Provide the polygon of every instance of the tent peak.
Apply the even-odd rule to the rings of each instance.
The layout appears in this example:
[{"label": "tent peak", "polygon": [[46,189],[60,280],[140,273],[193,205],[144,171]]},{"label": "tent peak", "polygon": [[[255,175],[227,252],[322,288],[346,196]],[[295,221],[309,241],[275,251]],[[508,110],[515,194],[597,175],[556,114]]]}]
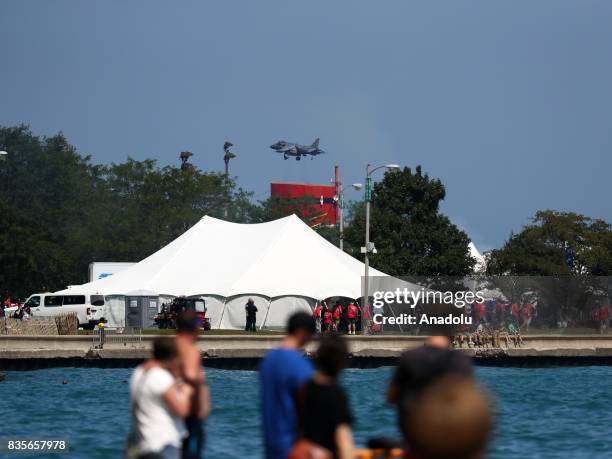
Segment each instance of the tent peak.
[{"label": "tent peak", "polygon": [[287,216],[276,219],[263,222],[253,223],[244,223],[234,222],[214,217],[207,215],[201,217],[200,221],[205,221],[216,222],[224,224],[246,226],[259,225],[263,225],[280,222],[282,221],[286,222],[291,221],[296,221],[303,223],[301,219],[295,214],[292,214]]}]

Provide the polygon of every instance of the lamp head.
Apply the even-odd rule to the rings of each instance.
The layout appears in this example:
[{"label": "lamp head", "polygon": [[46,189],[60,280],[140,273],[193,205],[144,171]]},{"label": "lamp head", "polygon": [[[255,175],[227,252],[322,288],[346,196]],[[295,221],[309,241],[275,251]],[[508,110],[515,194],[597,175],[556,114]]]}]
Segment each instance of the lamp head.
[{"label": "lamp head", "polygon": [[353,183],[352,186],[354,189],[358,191],[362,189],[363,185],[362,183]]}]

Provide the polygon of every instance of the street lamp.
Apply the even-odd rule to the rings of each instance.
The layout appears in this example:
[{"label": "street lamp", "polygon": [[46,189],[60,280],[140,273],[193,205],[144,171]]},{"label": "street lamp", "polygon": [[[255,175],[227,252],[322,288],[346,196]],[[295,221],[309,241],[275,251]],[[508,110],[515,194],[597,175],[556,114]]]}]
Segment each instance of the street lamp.
[{"label": "street lamp", "polygon": [[[384,168],[390,170],[395,170],[400,168],[400,166],[396,164],[391,164],[383,165],[372,168],[370,164],[367,164],[366,169],[365,197],[366,205],[365,243],[365,247],[361,247],[361,252],[364,253],[364,264],[365,268],[364,279],[364,301],[364,308],[369,307],[369,252],[376,253],[376,250],[373,242],[370,242],[370,208],[372,184],[372,174],[376,171]],[[361,188],[362,184],[354,184],[353,186],[357,189]],[[367,327],[362,327],[362,333],[367,333]]]},{"label": "street lamp", "polygon": [[225,178],[226,196],[226,200],[224,208],[224,217],[227,221],[228,217],[229,193],[229,161],[237,156],[229,149],[234,145],[230,142],[226,141],[223,146],[224,153],[225,173],[224,180]]}]

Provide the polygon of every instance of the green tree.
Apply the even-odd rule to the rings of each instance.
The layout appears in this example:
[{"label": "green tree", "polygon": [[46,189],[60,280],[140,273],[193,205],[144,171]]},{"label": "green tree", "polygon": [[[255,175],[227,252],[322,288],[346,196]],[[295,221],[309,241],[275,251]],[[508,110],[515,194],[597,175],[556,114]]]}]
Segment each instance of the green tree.
[{"label": "green tree", "polygon": [[[511,235],[502,248],[491,252],[487,272],[493,275],[508,275],[557,276],[586,274],[607,276],[612,275],[612,226],[605,221],[570,212],[561,212],[550,210],[536,212],[530,224],[525,226],[520,233]],[[570,253],[573,260],[573,266],[568,265],[566,257]]]},{"label": "green tree", "polygon": [[158,250],[184,232],[205,215],[223,218],[225,207],[231,221],[250,222],[257,218],[259,208],[251,202],[251,194],[237,187],[234,179],[227,180],[221,173],[201,171],[197,168],[157,167],[154,160],[137,161],[130,158],[124,163],[107,166],[91,164],[89,156],[81,156],[62,134],[47,138],[34,136],[27,126],[0,128],[0,149],[9,151],[9,155],[0,165],[0,294],[22,297],[37,291],[56,290],[87,281],[87,265],[93,261],[138,261]]},{"label": "green tree", "polygon": [[[386,273],[397,276],[458,276],[470,273],[475,262],[469,255],[469,239],[465,233],[457,228],[439,209],[440,202],[445,198],[445,188],[439,179],[432,179],[417,166],[414,172],[409,168],[387,172],[381,181],[375,184],[372,193],[370,239],[375,242],[377,253],[371,256],[371,265]],[[365,205],[354,203],[349,212],[350,223],[345,233],[347,248],[354,256],[361,258],[360,248],[364,243]]]},{"label": "green tree", "polygon": [[[545,210],[536,213],[530,224],[525,226],[518,234],[512,234],[501,249],[492,250],[487,267],[488,274],[498,276],[491,279],[492,287],[501,289],[510,299],[513,295],[506,289],[509,284],[517,283],[521,285],[520,293],[530,292],[538,297],[538,320],[539,324],[552,325],[561,320],[577,321],[588,321],[590,309],[596,308],[600,301],[608,301],[612,294],[612,231],[612,225],[602,220],[594,219],[576,213]],[[508,283],[507,279],[514,279]]]}]

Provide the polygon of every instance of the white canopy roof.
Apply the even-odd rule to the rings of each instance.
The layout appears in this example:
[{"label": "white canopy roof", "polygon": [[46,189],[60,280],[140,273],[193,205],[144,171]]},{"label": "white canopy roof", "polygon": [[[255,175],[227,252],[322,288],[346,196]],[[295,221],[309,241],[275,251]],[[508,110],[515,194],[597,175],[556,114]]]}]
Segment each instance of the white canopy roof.
[{"label": "white canopy roof", "polygon": [[[174,296],[215,295],[226,297],[243,294],[258,294],[270,297],[289,295],[321,299],[333,296],[361,297],[361,280],[364,273],[364,265],[320,236],[297,217],[293,215],[278,220],[259,224],[242,224],[232,223],[206,216],[182,235],[155,253],[135,265],[109,277],[71,288],[62,292],[100,293],[107,295],[170,295]],[[386,276],[379,271],[370,269],[370,276]]]}]

